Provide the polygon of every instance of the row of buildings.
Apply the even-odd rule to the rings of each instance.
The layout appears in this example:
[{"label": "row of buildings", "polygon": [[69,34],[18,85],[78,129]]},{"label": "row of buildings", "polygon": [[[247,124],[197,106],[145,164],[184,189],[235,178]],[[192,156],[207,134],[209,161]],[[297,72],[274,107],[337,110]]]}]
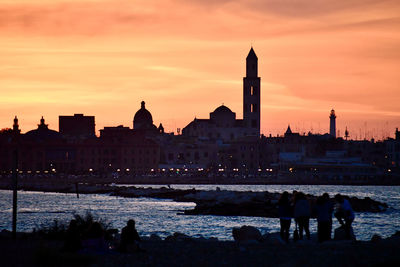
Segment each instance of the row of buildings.
[{"label": "row of buildings", "polygon": [[400,133],[396,128],[396,138],[379,142],[346,140],[336,137],[335,121],[336,117],[333,109],[330,115],[330,133],[323,135],[310,134],[302,135],[292,132],[289,126],[284,136],[273,137],[260,136],[261,83],[258,74],[258,59],[252,47],[246,59],[246,75],[243,79],[243,119],[237,119],[236,114],[224,105],[217,107],[210,115],[208,119],[195,119],[182,129],[182,134],[165,133],[162,124],[155,127],[151,113],[147,109],[143,101],[133,120],[133,128],[123,126],[109,127],[100,130],[100,136],[95,136],[95,117],[81,114],[70,116],[59,116],[59,131],[50,130],[42,116],[37,128],[24,134],[20,133],[17,116],[11,129],[3,129],[0,133],[0,171],[7,174],[17,165],[18,170],[23,173],[55,172],[62,173],[110,173],[119,172],[137,174],[169,170],[228,173],[236,173],[244,175],[302,175],[320,178],[326,176],[330,179],[342,179],[383,175],[389,172],[397,172],[400,162]]}]

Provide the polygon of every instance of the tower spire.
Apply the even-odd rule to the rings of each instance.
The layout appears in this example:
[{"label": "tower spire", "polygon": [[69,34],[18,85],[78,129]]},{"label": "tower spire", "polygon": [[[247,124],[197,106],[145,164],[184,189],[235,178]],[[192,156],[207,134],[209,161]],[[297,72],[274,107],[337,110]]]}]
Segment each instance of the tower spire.
[{"label": "tower spire", "polygon": [[243,80],[243,117],[244,127],[248,128],[249,130],[248,134],[258,136],[260,135],[260,84],[260,79],[258,76],[258,59],[252,46],[246,58],[246,76]]},{"label": "tower spire", "polygon": [[246,77],[258,77],[258,58],[252,46],[246,58]]},{"label": "tower spire", "polygon": [[287,129],[285,133],[285,135],[289,135],[292,134],[292,131],[290,127],[290,124],[289,124]]},{"label": "tower spire", "polygon": [[13,122],[14,120],[13,127],[13,132],[18,133],[20,133],[21,130],[19,128],[18,119],[16,115],[14,119]]}]

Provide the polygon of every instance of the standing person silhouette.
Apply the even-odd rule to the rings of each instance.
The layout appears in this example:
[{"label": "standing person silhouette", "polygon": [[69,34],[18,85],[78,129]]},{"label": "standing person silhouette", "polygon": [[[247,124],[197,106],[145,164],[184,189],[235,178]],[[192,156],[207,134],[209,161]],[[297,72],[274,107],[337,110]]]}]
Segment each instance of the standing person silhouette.
[{"label": "standing person silhouette", "polygon": [[287,243],[289,242],[289,231],[291,222],[292,212],[292,208],[289,201],[289,195],[287,191],[283,192],[278,202],[278,215],[280,219],[280,227],[281,225],[280,231],[280,235],[283,240]]},{"label": "standing person silhouette", "polygon": [[309,203],[304,193],[300,192],[298,192],[295,196],[294,212],[294,216],[296,219],[298,223],[299,229],[299,239],[302,240],[303,238],[303,229],[305,232],[308,240],[310,240],[309,221],[311,214],[310,204]]},{"label": "standing person silhouette", "polygon": [[327,198],[324,193],[324,195],[318,197],[316,201],[316,205],[315,207],[317,215],[317,223],[318,242],[321,242],[326,241],[331,239],[331,235],[332,217],[333,206],[329,199],[329,194]]}]

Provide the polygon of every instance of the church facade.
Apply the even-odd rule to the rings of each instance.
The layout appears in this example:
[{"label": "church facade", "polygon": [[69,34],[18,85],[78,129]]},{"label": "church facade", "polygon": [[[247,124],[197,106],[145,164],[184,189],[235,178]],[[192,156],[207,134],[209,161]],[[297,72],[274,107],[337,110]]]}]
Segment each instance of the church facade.
[{"label": "church facade", "polygon": [[200,140],[217,141],[219,140],[225,143],[245,137],[251,136],[256,137],[260,136],[260,117],[261,112],[260,103],[261,96],[260,79],[258,76],[258,59],[252,47],[246,59],[246,77],[243,78],[243,119],[236,119],[236,113],[231,111],[228,107],[222,105],[215,109],[210,115],[209,119],[198,119],[196,118],[185,127],[182,131],[182,135],[189,137],[195,137]]}]

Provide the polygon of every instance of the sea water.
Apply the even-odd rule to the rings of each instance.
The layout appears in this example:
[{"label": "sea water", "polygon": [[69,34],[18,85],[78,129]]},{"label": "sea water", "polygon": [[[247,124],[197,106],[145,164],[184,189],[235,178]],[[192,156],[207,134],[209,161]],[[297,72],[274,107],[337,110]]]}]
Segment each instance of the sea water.
[{"label": "sea water", "polygon": [[[169,200],[146,198],[128,198],[97,194],[93,195],[81,194],[78,199],[76,194],[33,192],[18,191],[18,214],[17,231],[28,232],[41,227],[51,225],[55,220],[67,224],[73,218],[74,214],[85,215],[88,211],[95,216],[104,220],[113,228],[121,229],[129,219],[135,219],[139,234],[146,236],[156,234],[163,238],[176,232],[180,232],[193,237],[215,237],[221,240],[233,240],[232,233],[232,228],[244,225],[250,225],[256,227],[263,233],[278,232],[280,227],[279,219],[241,216],[186,215],[179,215],[183,210],[195,208],[195,203],[176,202]],[[243,191],[260,191],[279,192],[296,190],[315,195],[320,195],[326,191],[332,196],[337,193],[363,198],[367,197],[387,203],[389,207],[387,211],[379,213],[372,213],[366,212],[356,213],[356,218],[353,224],[354,231],[358,240],[369,240],[373,234],[378,234],[383,237],[387,237],[400,230],[400,186],[339,186],[319,185],[170,185],[176,189],[184,189],[195,188],[199,190],[216,190],[217,186],[222,190]],[[12,191],[0,190],[0,229],[12,230]],[[317,225],[315,219],[310,219],[310,232],[316,232]],[[140,187],[162,187],[153,185],[136,185]],[[339,227],[338,223],[335,218],[333,228]],[[291,228],[295,228],[293,222]]]}]

